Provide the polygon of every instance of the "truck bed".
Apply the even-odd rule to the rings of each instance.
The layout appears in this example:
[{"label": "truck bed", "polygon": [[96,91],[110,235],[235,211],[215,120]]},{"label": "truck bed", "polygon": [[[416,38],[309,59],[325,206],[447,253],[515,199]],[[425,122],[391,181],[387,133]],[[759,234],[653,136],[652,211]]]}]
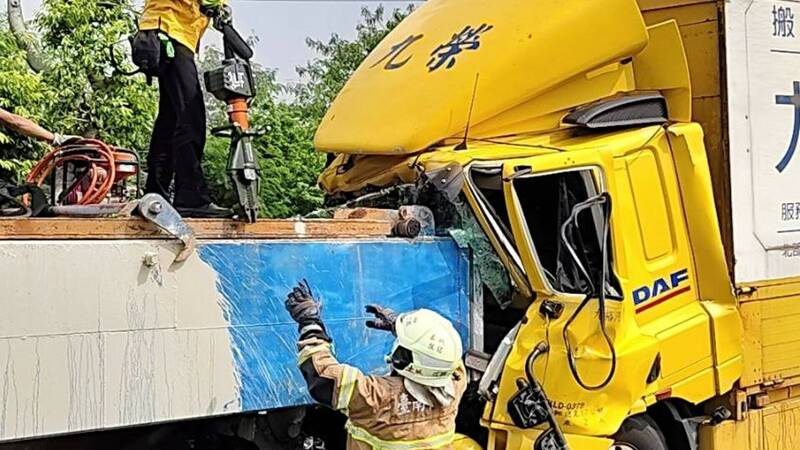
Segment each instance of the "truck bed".
[{"label": "truck bed", "polygon": [[384,220],[264,221],[251,226],[229,221],[188,221],[198,238],[197,250],[184,262],[174,263],[179,244],[142,220],[13,219],[0,221],[0,269],[2,273],[0,336],[0,441],[12,440],[299,405],[310,402],[295,362],[296,327],[283,309],[284,296],[299,279],[306,278],[324,305],[323,313],[341,359],[371,374],[385,371],[384,357],[392,336],[364,328],[364,306],[374,301],[401,311],[426,306],[450,317],[467,340],[469,325],[470,268],[466,252],[448,238],[419,238],[415,240],[386,237],[392,225]]}]

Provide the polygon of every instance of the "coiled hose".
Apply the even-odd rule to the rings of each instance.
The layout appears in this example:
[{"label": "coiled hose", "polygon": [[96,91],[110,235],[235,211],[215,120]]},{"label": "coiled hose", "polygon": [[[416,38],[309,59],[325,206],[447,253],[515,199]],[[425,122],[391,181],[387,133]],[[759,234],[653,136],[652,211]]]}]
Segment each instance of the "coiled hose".
[{"label": "coiled hose", "polygon": [[[116,172],[117,162],[114,148],[103,142],[95,139],[86,139],[55,148],[45,155],[33,168],[27,178],[27,182],[41,187],[55,170],[70,161],[82,161],[86,163],[87,170],[79,182],[74,183],[70,190],[62,195],[62,199],[80,189],[80,194],[69,203],[79,205],[87,205],[100,203],[108,196],[116,179]],[[88,183],[83,182],[88,179]]]}]

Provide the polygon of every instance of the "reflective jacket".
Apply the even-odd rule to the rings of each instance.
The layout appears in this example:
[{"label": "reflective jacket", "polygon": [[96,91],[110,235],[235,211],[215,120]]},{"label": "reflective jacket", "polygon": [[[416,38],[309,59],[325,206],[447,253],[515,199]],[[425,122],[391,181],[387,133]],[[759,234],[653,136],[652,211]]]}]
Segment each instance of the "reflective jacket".
[{"label": "reflective jacket", "polygon": [[199,49],[199,43],[210,22],[209,18],[200,12],[201,0],[147,0],[139,24],[139,30],[149,30],[158,29],[164,32],[171,38],[195,52]]},{"label": "reflective jacket", "polygon": [[445,407],[430,407],[414,399],[404,386],[404,379],[399,376],[366,376],[357,369],[348,365],[339,363],[334,357],[329,343],[319,339],[300,341],[299,364],[312,396],[316,401],[344,413],[348,418],[346,426],[348,434],[347,449],[352,450],[380,449],[385,450],[428,449],[450,449],[455,437],[455,421],[459,403],[467,384],[466,373],[462,365],[454,375],[455,397],[451,404]]}]

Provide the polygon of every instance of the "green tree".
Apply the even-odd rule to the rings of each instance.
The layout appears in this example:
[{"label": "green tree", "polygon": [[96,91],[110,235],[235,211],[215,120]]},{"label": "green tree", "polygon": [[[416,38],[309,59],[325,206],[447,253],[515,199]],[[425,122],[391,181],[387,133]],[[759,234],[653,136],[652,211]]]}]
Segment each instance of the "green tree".
[{"label": "green tree", "polygon": [[[34,73],[30,70],[25,58],[25,53],[18,45],[5,20],[0,20],[0,107],[31,118],[38,121],[44,120],[45,114],[45,103],[51,91],[40,75]],[[33,159],[40,153],[41,149],[40,145],[32,141],[0,129],[0,176],[9,176],[18,179],[29,170],[33,163]]]},{"label": "green tree", "polygon": [[[135,16],[131,11],[132,0],[100,1],[93,0],[45,0],[41,11],[35,22],[47,69],[36,74],[26,62],[24,50],[20,48],[6,22],[0,23],[0,106],[37,121],[53,131],[95,137],[117,145],[141,151],[147,148],[156,106],[156,92],[139,77],[127,77],[114,72],[109,56],[109,46],[123,39],[135,29]],[[21,177],[43,153],[44,146],[0,130],[0,170]]]},{"label": "green tree", "polygon": [[59,93],[49,100],[49,123],[58,125],[59,130],[91,136],[125,147],[136,149],[147,149],[156,107],[156,90],[147,85],[142,77],[128,77],[115,72],[109,57],[109,47],[134,32],[136,18],[131,9],[132,2],[125,0],[99,2],[95,0],[44,0],[42,14],[36,19],[41,32],[43,46],[47,52],[49,69],[43,75],[44,81]]},{"label": "green tree", "polygon": [[356,27],[357,34],[355,40],[347,40],[336,34],[332,35],[327,41],[307,39],[306,44],[317,53],[318,57],[296,70],[302,79],[295,89],[296,100],[308,117],[314,120],[314,128],[319,123],[333,100],[352,74],[369,54],[383,39],[388,33],[413,11],[413,4],[404,9],[396,9],[387,14],[383,6],[379,6],[374,10],[364,7],[361,12],[362,20]]}]

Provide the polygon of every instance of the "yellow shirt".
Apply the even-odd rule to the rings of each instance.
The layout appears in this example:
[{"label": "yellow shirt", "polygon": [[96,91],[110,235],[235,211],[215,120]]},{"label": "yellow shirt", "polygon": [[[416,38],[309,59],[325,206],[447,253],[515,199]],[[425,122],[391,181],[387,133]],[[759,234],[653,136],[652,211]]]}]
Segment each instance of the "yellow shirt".
[{"label": "yellow shirt", "polygon": [[148,30],[159,29],[176,41],[187,47],[194,52],[198,50],[200,40],[210,22],[209,18],[200,12],[200,0],[147,0],[139,24],[140,30]]}]

